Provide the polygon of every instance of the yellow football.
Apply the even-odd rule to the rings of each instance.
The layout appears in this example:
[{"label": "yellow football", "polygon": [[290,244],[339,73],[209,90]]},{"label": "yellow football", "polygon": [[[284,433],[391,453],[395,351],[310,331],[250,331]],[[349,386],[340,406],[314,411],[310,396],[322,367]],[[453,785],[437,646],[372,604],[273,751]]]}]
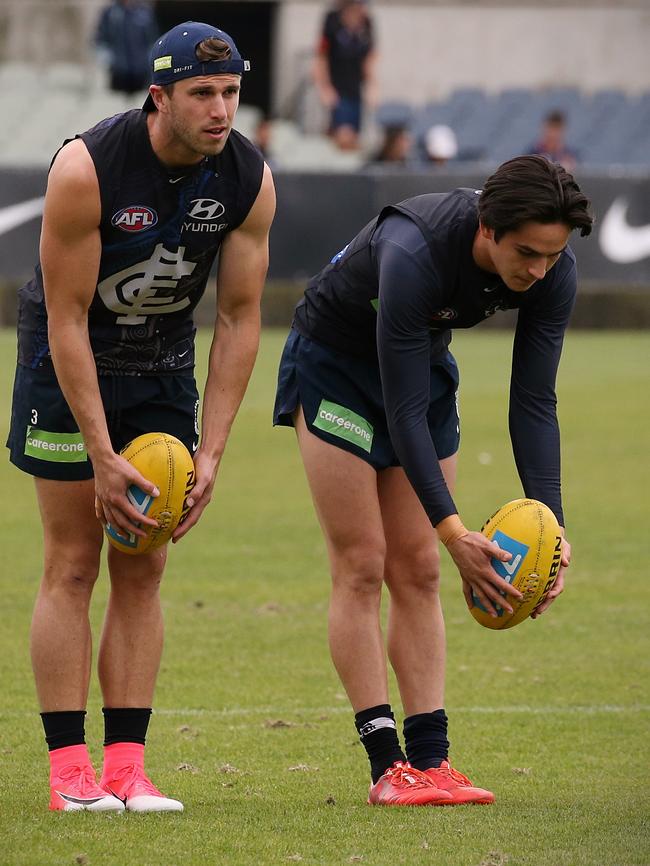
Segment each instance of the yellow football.
[{"label": "yellow football", "polygon": [[497,618],[490,616],[475,595],[473,595],[474,606],[471,610],[472,615],[482,626],[499,630],[512,627],[527,619],[537,605],[542,602],[554,584],[560,567],[562,548],[561,530],[554,514],[546,505],[534,499],[517,499],[506,504],[487,520],[481,530],[484,535],[512,555],[511,561],[504,562],[492,558],[492,565],[497,574],[521,591],[524,597],[519,601],[508,595],[508,600],[513,609],[512,615],[496,604]]},{"label": "yellow football", "polygon": [[194,485],[195,475],[193,459],[189,451],[179,439],[166,433],[157,432],[142,435],[134,439],[121,450],[120,454],[127,460],[148,480],[155,484],[160,492],[159,496],[154,498],[133,484],[128,490],[127,495],[131,503],[144,515],[154,518],[159,524],[155,527],[143,526],[147,534],[144,538],[131,533],[127,536],[120,535],[109,523],[104,530],[110,544],[124,553],[136,555],[152,550],[168,542],[174,530],[188,513],[187,498]]}]

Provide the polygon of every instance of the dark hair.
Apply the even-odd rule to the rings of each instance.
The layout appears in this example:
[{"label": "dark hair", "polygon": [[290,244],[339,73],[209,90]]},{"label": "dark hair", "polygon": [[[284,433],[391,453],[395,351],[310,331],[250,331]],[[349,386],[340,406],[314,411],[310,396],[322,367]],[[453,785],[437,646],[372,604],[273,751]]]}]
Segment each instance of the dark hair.
[{"label": "dark hair", "polygon": [[573,229],[579,228],[581,236],[589,236],[593,223],[593,217],[590,212],[590,203],[572,176],[561,165],[553,163],[541,156],[532,155],[516,157],[502,164],[487,180],[480,195],[478,210],[481,223],[494,231],[494,239],[497,243],[504,234],[517,229],[526,222],[551,223],[565,223]]},{"label": "dark hair", "polygon": [[372,159],[375,161],[391,161],[393,148],[402,137],[409,134],[408,128],[400,124],[391,124],[384,127],[383,140],[378,150]]},{"label": "dark hair", "polygon": [[205,39],[197,45],[196,50],[197,59],[203,62],[214,61],[221,61],[229,59],[232,53],[230,46],[224,41],[216,37],[210,37]]},{"label": "dark hair", "polygon": [[565,115],[562,111],[558,109],[554,109],[547,113],[544,118],[544,122],[548,124],[559,125],[566,125],[566,119]]},{"label": "dark hair", "polygon": [[[198,60],[202,62],[221,61],[229,59],[232,53],[230,46],[224,41],[216,37],[208,37],[200,42],[196,48],[196,56]],[[162,86],[164,91],[170,99],[174,90],[175,82]]]}]

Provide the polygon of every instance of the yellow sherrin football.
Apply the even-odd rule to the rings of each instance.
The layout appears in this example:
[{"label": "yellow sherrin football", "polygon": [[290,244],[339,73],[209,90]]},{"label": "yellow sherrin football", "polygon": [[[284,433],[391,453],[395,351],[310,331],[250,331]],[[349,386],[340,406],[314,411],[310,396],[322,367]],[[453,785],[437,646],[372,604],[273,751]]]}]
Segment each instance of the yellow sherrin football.
[{"label": "yellow sherrin football", "polygon": [[495,619],[489,615],[474,594],[474,606],[471,610],[472,616],[483,626],[497,630],[510,628],[525,620],[548,593],[554,584],[560,567],[562,548],[561,530],[554,514],[546,505],[534,499],[517,499],[506,504],[487,520],[481,531],[487,538],[497,543],[500,548],[511,553],[511,561],[504,562],[492,558],[492,565],[497,574],[523,593],[523,598],[519,601],[508,595],[508,600],[513,609],[512,615],[495,604],[497,615]]},{"label": "yellow sherrin football", "polygon": [[144,526],[146,538],[130,534],[126,537],[118,534],[109,523],[104,531],[111,545],[127,554],[141,554],[161,546],[168,542],[174,530],[188,513],[187,498],[194,484],[195,474],[192,456],[183,443],[175,437],[165,433],[158,432],[141,435],[126,445],[120,453],[127,460],[148,480],[155,484],[160,492],[159,496],[154,498],[133,484],[128,490],[127,495],[132,504],[144,515],[154,518],[159,525],[155,527]]}]

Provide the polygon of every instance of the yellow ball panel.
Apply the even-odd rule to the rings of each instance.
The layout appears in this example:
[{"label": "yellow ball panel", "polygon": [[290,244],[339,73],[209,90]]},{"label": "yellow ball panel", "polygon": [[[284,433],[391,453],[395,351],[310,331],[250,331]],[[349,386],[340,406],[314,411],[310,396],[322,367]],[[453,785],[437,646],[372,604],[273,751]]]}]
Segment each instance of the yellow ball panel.
[{"label": "yellow ball panel", "polygon": [[497,608],[498,618],[491,617],[482,607],[478,599],[474,598],[474,606],[470,611],[475,620],[487,628],[499,630],[513,627],[529,617],[532,612],[544,599],[554,584],[560,566],[562,546],[561,530],[554,514],[547,506],[537,500],[519,499],[506,504],[488,519],[480,531],[488,538],[496,542],[499,547],[511,553],[511,560],[505,563],[496,559],[492,559],[492,565],[497,574],[523,593],[521,601],[508,597],[513,613]]},{"label": "yellow ball panel", "polygon": [[188,510],[187,498],[195,482],[194,465],[191,454],[180,440],[168,434],[159,432],[144,434],[131,441],[120,452],[143,476],[158,488],[160,495],[154,498],[133,485],[126,493],[132,503],[141,513],[156,519],[158,527],[145,527],[147,534],[145,538],[130,534],[128,538],[120,535],[109,525],[105,531],[109,542],[124,553],[135,555],[150,551],[167,543],[175,529],[184,518]]}]

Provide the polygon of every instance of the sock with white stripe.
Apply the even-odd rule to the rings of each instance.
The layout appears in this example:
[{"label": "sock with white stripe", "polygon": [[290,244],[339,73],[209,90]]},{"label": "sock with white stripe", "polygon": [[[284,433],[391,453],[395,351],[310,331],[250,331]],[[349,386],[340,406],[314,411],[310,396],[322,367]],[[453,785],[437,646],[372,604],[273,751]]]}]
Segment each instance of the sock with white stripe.
[{"label": "sock with white stripe", "polygon": [[390,705],[386,704],[369,708],[361,711],[355,715],[355,724],[362,744],[366,750],[370,762],[372,780],[374,785],[385,771],[397,761],[407,761],[400,746],[394,717]]}]

